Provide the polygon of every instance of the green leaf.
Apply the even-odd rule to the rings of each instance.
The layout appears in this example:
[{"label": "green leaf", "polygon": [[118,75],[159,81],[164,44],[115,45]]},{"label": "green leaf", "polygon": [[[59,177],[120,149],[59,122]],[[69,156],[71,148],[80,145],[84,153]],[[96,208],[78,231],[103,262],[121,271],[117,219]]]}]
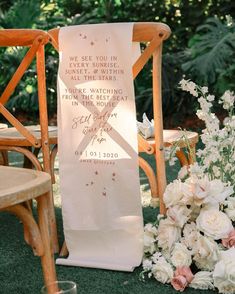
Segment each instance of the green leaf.
[{"label": "green leaf", "polygon": [[233,58],[235,49],[235,31],[234,26],[228,26],[220,21],[218,18],[208,19],[205,25],[198,26],[197,33],[189,42],[190,47],[185,53],[187,56],[188,61],[182,64],[182,69],[185,71],[195,76],[200,82],[212,84],[217,80],[219,70],[220,70],[228,66]]}]

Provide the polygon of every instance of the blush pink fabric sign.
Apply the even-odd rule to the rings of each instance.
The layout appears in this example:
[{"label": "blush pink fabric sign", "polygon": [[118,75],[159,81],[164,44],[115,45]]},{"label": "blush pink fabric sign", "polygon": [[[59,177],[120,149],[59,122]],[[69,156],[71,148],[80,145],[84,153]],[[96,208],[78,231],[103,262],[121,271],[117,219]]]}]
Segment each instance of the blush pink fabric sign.
[{"label": "blush pink fabric sign", "polygon": [[135,102],[132,75],[132,42],[133,24],[122,23],[120,24],[106,24],[73,26],[61,29],[59,35],[59,46],[60,58],[58,78],[58,134],[60,185],[62,198],[62,208],[65,240],[69,251],[69,257],[65,259],[57,259],[57,264],[101,268],[115,270],[131,271],[141,263],[143,251],[143,223],[140,192],[138,165],[138,152]]}]

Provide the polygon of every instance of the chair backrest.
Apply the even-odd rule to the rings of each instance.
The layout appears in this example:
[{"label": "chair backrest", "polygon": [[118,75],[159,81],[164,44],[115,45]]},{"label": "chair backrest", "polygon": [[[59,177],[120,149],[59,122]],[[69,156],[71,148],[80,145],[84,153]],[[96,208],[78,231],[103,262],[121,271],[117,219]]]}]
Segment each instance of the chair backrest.
[{"label": "chair backrest", "polygon": [[[23,145],[22,140],[22,136],[23,136],[28,145],[26,146],[32,146],[38,148],[42,147],[42,151],[44,159],[44,170],[50,173],[48,134],[48,123],[47,108],[46,91],[44,46],[48,43],[49,37],[47,33],[41,30],[23,29],[7,29],[5,30],[0,30],[0,47],[26,47],[28,49],[17,69],[15,71],[12,77],[1,94],[0,99],[0,112],[11,125],[16,128],[21,135],[21,141],[17,142],[17,137],[15,140],[14,145]],[[41,130],[41,139],[38,138],[27,128],[6,108],[5,104],[6,104],[20,82],[23,76],[27,71],[28,68],[32,63],[36,56],[36,73],[38,93],[39,114],[39,118]],[[1,138],[1,145],[9,145],[9,140],[5,140]]]},{"label": "chair backrest", "polygon": [[[152,56],[152,77],[153,99],[153,110],[155,126],[155,151],[153,151],[153,147],[139,135],[138,138],[139,149],[150,154],[154,153],[156,158],[158,191],[160,200],[160,211],[166,211],[162,200],[164,191],[166,186],[166,182],[165,165],[163,145],[163,127],[162,108],[161,85],[161,67],[162,47],[163,41],[167,39],[170,35],[171,31],[167,25],[160,23],[135,23],[133,30],[133,42],[147,43],[144,50],[133,66],[132,70],[133,74],[133,79],[135,79],[148,61]],[[55,48],[59,51],[58,39],[59,29],[53,29],[48,32],[50,36],[50,41]]]}]

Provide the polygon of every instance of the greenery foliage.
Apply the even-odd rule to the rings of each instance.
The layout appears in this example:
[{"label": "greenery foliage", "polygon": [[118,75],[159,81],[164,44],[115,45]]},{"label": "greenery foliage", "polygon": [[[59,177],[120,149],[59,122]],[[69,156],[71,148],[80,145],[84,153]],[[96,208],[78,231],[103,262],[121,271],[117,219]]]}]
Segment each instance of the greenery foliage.
[{"label": "greenery foliage", "polygon": [[[226,15],[235,15],[235,2],[228,0],[206,0],[202,1],[192,0],[183,1],[177,0],[134,0],[33,0],[0,0],[0,28],[36,28],[46,30],[59,26],[89,23],[110,22],[133,22],[150,21],[167,23],[172,30],[172,36],[164,43],[162,76],[163,84],[163,107],[165,116],[171,116],[177,112],[185,115],[194,111],[194,106],[187,95],[179,92],[177,85],[184,74],[198,83],[206,83],[212,89],[215,94],[222,94],[225,89],[235,90],[235,82],[233,78],[235,71],[235,65],[231,62],[234,58],[235,36],[234,25],[231,17],[225,22]],[[34,115],[37,110],[37,96],[35,80],[35,65],[28,70],[29,76],[23,79],[21,85],[17,88],[8,104],[9,108],[19,112],[23,111]],[[21,48],[8,49],[0,48],[0,94],[21,60],[22,53]],[[58,64],[58,55],[52,47],[48,46],[46,50],[47,57],[46,72],[47,70],[48,103],[50,115],[56,112],[56,76]],[[151,117],[152,110],[151,95],[151,76],[147,73],[138,77],[136,84],[136,98],[139,117],[145,112]]]},{"label": "greenery foliage", "polygon": [[223,69],[225,69],[232,59],[235,51],[235,26],[231,20],[225,24],[217,18],[209,18],[204,25],[199,26],[196,31],[196,34],[190,39],[189,44],[189,50],[185,52],[188,55],[187,58],[189,60],[182,65],[184,72],[191,72],[197,79],[203,83],[212,85],[215,84],[221,70],[224,73]]}]

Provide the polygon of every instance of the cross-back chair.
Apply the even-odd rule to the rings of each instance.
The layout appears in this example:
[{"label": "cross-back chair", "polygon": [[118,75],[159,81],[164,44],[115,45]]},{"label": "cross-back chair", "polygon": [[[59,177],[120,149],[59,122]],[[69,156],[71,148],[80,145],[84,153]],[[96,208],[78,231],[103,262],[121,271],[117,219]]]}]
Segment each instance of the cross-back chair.
[{"label": "cross-back chair", "polygon": [[[41,30],[23,29],[8,29],[4,30],[0,30],[0,47],[10,48],[14,47],[19,48],[26,48],[26,52],[21,62],[6,86],[1,92],[0,101],[0,113],[11,127],[0,130],[0,151],[4,152],[9,151],[13,151],[21,153],[30,161],[34,168],[40,171],[42,170],[50,174],[51,174],[50,156],[50,145],[56,143],[56,133],[50,132],[50,137],[48,134],[48,123],[47,106],[46,93],[45,70],[45,65],[44,46],[48,43],[49,37],[47,33]],[[37,80],[39,114],[39,126],[24,126],[7,108],[6,104],[14,93],[17,86],[21,81],[23,76],[26,74],[29,67],[33,62],[36,57],[36,71],[35,75]],[[53,198],[52,195],[48,198],[49,210],[50,230],[54,245],[55,252],[58,251],[58,246]],[[38,160],[37,155],[40,149],[42,150],[42,163]]]},{"label": "cross-back chair", "polygon": [[[48,198],[50,197],[51,183],[50,175],[47,173],[30,169],[4,166],[0,166],[0,211],[5,211],[15,215],[20,219],[24,226],[24,234],[26,242],[32,247],[35,255],[40,256],[45,285],[48,285],[56,280],[56,274],[54,261],[49,232],[49,226],[47,210],[48,210]],[[28,209],[25,207],[24,202],[34,199],[37,201],[38,223]],[[51,286],[47,293],[55,293]]]},{"label": "cross-back chair", "polygon": [[[154,138],[146,140],[140,135],[138,135],[138,141],[139,153],[145,153],[154,155],[156,162],[156,173],[143,157],[139,156],[139,164],[146,174],[150,183],[151,193],[153,198],[159,198],[160,202],[160,213],[165,213],[165,207],[163,201],[163,195],[166,185],[166,180],[164,154],[164,147],[173,145],[176,141],[180,149],[176,154],[179,159],[181,165],[187,165],[192,162],[193,158],[187,158],[182,149],[186,147],[188,143],[181,139],[182,136],[180,131],[176,130],[163,130],[162,106],[161,85],[161,68],[162,46],[163,42],[169,37],[171,32],[169,27],[167,25],[160,23],[135,23],[133,33],[133,42],[142,42],[147,44],[145,49],[133,66],[133,79],[135,79],[148,61],[152,56],[152,77],[153,99],[153,109],[155,128],[155,134]],[[58,37],[59,29],[53,29],[49,31],[50,41],[57,50],[59,51]],[[188,132],[188,137],[189,143],[193,151],[198,139],[197,133]],[[55,158],[56,150],[54,150],[53,159]]]}]

